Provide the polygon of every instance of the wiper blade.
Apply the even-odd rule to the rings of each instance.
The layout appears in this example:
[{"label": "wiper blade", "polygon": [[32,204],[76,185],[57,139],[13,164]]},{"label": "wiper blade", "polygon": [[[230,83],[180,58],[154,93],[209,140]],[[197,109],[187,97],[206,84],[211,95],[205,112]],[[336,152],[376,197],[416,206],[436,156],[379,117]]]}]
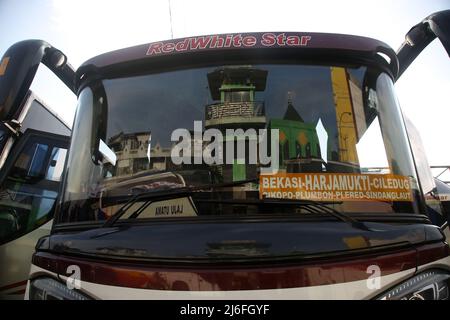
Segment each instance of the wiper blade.
[{"label": "wiper blade", "polygon": [[366,231],[373,231],[362,222],[357,220],[342,212],[327,206],[331,204],[335,204],[335,202],[326,202],[311,200],[303,199],[297,200],[287,199],[267,198],[262,199],[196,199],[197,202],[212,203],[218,203],[241,204],[249,205],[266,204],[275,204],[294,205],[301,206],[311,213],[317,214],[318,213],[324,213],[332,216],[339,220],[347,223],[351,225],[356,228]]},{"label": "wiper blade", "polygon": [[[167,189],[158,191],[144,192],[138,194],[134,196],[114,213],[102,226],[102,228],[111,227],[139,200],[146,200],[144,204],[135,211],[130,217],[135,218],[153,202],[157,201],[174,199],[192,195],[192,194],[209,189],[222,188],[243,185],[247,183],[255,183],[259,181],[258,179],[250,179],[233,182],[209,184],[196,186]],[[335,202],[324,202],[304,199],[298,200],[270,198],[262,199],[196,199],[197,202],[223,203],[238,204],[289,204],[302,206],[308,211],[315,214],[324,213],[332,216],[341,221],[345,222],[358,229],[366,231],[373,231],[362,222],[355,219],[342,212],[327,206]]]},{"label": "wiper blade", "polygon": [[132,216],[136,216],[140,213],[154,201],[167,200],[179,198],[186,196],[189,196],[197,192],[209,189],[221,188],[239,186],[248,183],[255,183],[260,180],[256,179],[249,179],[226,183],[215,183],[196,186],[167,189],[157,191],[143,192],[136,194],[113,214],[101,227],[104,228],[113,226],[127,211],[130,208],[139,200],[147,200]]}]

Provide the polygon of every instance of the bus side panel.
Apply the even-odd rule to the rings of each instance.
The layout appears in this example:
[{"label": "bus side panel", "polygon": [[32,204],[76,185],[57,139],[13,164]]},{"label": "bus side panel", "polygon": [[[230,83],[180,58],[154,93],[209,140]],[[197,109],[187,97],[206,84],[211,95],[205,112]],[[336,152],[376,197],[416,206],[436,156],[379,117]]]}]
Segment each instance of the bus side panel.
[{"label": "bus side panel", "polygon": [[0,246],[0,263],[1,267],[0,278],[0,300],[7,299],[23,299],[32,256],[37,240],[43,236],[48,235],[50,232],[53,220],[50,221],[33,231],[21,237]]},{"label": "bus side panel", "polygon": [[71,132],[69,127],[61,120],[39,102],[37,100],[33,100],[27,114],[24,119],[22,125],[22,132],[29,128],[45,132],[49,132],[61,135],[70,136]]}]

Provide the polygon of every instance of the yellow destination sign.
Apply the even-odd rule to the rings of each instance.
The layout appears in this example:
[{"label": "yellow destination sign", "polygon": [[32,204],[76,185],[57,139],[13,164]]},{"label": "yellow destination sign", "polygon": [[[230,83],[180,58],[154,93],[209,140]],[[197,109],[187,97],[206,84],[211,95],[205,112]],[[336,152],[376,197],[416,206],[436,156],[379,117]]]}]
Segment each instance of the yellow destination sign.
[{"label": "yellow destination sign", "polygon": [[260,175],[260,198],[300,199],[327,201],[371,201],[375,200],[382,201],[412,201],[412,195],[409,177],[396,175],[376,174],[326,173],[278,173],[280,174]]}]

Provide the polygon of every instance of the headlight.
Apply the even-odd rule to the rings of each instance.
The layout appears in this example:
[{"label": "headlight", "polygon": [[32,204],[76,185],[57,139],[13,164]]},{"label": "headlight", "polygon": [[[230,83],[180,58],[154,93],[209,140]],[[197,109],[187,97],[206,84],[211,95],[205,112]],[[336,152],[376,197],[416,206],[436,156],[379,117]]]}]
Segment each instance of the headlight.
[{"label": "headlight", "polygon": [[383,300],[449,300],[450,274],[443,270],[432,269],[421,273],[398,285],[381,295],[376,299]]},{"label": "headlight", "polygon": [[38,278],[31,281],[29,291],[29,299],[32,300],[89,300],[90,298],[84,295],[78,291],[74,289],[70,289],[65,285],[53,279],[49,278]]}]

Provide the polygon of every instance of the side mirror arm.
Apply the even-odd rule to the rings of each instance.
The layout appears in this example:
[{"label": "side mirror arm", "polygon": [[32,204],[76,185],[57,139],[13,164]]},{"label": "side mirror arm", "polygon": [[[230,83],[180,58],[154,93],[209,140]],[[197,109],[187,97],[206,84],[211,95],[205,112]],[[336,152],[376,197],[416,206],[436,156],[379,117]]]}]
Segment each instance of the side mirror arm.
[{"label": "side mirror arm", "polygon": [[0,120],[3,121],[13,119],[16,113],[20,107],[26,96],[40,64],[46,65],[71,91],[75,93],[75,71],[67,62],[67,58],[63,53],[46,42],[41,40],[26,40],[17,43],[8,48],[0,62]]},{"label": "side mirror arm", "polygon": [[411,28],[409,32],[405,35],[405,40],[398,50],[397,55],[399,63],[399,72],[397,78],[398,79],[402,74],[423,50],[426,47],[437,37],[441,42],[447,53],[450,57],[450,10],[446,10],[431,14],[418,24]]}]

